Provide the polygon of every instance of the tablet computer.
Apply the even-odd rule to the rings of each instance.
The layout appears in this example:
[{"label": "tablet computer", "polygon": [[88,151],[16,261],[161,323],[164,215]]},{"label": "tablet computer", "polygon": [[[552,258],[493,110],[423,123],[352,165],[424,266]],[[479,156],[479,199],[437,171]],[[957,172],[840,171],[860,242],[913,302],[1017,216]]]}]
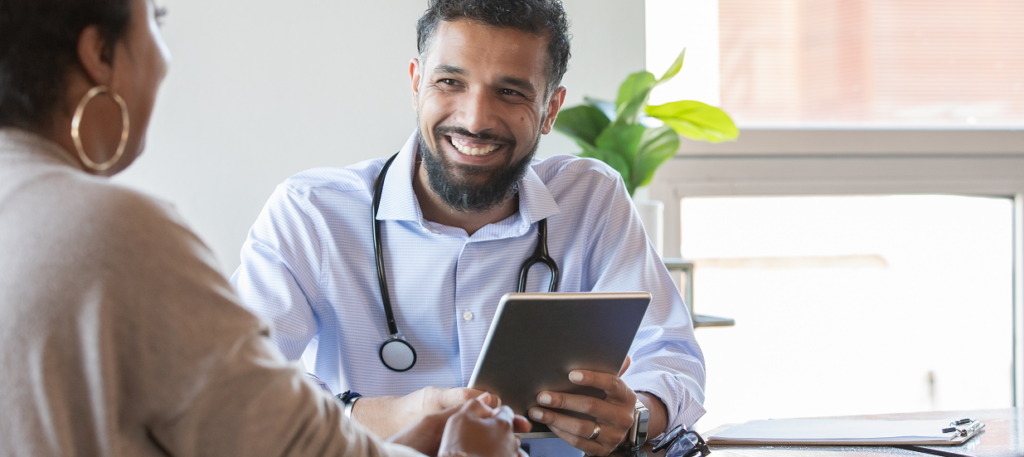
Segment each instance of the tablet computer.
[{"label": "tablet computer", "polygon": [[[537,406],[536,397],[542,391],[548,391],[587,395],[604,399],[603,390],[574,384],[568,379],[569,372],[578,369],[617,374],[625,360],[651,299],[650,293],[547,293],[519,294],[511,293],[502,297],[469,384],[470,388],[494,393],[517,414],[526,416],[530,407]],[[555,437],[544,424],[534,422],[530,433],[520,435],[525,438]],[[565,411],[560,411],[580,418],[593,419],[586,415]]]}]

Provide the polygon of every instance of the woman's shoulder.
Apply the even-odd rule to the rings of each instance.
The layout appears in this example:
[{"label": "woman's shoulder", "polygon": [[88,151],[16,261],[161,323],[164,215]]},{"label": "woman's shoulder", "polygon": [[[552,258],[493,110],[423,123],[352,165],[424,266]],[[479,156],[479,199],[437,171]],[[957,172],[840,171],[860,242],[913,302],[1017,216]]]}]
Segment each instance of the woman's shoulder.
[{"label": "woman's shoulder", "polygon": [[205,246],[186,224],[172,204],[108,179],[70,170],[41,178],[39,184],[48,195],[45,199],[48,208],[46,219],[56,226],[49,229],[55,244],[83,244],[90,247],[77,251],[93,256],[99,261],[123,261],[145,256],[184,250],[212,261],[212,257]]},{"label": "woman's shoulder", "polygon": [[97,225],[122,231],[161,229],[166,226],[185,225],[172,204],[168,202],[105,178],[81,174],[62,183],[61,197],[66,202],[63,206],[74,207],[74,212],[80,223],[87,225]]}]

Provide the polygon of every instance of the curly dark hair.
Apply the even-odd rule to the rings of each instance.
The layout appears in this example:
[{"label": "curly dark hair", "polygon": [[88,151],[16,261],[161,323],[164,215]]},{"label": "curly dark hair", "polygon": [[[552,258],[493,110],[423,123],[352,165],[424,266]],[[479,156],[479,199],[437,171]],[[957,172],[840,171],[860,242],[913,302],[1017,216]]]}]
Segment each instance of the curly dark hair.
[{"label": "curly dark hair", "polygon": [[418,22],[417,28],[418,38],[418,51],[422,56],[427,51],[438,23],[442,21],[450,22],[461,19],[468,19],[499,27],[506,27],[548,37],[548,60],[545,70],[547,78],[547,94],[552,93],[559,85],[567,69],[570,56],[570,45],[569,22],[560,0],[430,0],[428,8]]},{"label": "curly dark hair", "polygon": [[65,96],[70,70],[79,64],[77,45],[82,31],[90,25],[96,25],[106,41],[104,56],[108,61],[112,58],[114,46],[125,37],[131,20],[132,0],[0,0],[0,127],[15,127],[32,130],[49,128],[54,113]]}]

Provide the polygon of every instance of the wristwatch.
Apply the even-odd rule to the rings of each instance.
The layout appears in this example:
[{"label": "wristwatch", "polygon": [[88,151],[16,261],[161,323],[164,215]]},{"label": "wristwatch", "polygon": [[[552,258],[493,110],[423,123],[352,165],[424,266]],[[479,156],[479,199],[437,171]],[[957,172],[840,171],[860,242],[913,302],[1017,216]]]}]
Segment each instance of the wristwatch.
[{"label": "wristwatch", "polygon": [[650,413],[647,407],[641,401],[637,400],[633,416],[633,424],[629,431],[627,442],[632,448],[638,448],[647,442],[648,436],[649,419]]},{"label": "wristwatch", "polygon": [[343,414],[346,419],[351,420],[352,418],[352,410],[355,403],[362,395],[356,392],[348,390],[338,395],[335,398],[344,405]]}]

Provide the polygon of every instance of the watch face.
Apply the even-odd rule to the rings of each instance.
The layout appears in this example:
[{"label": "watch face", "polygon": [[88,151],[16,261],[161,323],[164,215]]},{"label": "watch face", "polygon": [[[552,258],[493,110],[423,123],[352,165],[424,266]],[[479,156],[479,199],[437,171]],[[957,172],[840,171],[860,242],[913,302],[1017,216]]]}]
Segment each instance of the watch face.
[{"label": "watch face", "polygon": [[634,426],[635,434],[631,431],[630,435],[634,440],[634,446],[638,447],[646,443],[648,436],[649,418],[650,412],[639,400],[636,405],[636,412],[634,416]]}]

